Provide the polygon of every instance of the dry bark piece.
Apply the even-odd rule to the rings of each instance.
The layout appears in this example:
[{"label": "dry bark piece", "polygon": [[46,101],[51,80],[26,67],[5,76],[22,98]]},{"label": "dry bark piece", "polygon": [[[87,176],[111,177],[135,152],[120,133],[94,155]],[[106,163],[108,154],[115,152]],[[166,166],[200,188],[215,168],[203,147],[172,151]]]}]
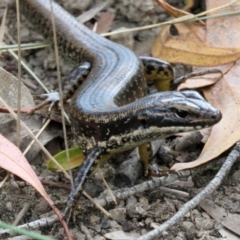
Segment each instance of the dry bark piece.
[{"label": "dry bark piece", "polygon": [[119,187],[132,186],[136,181],[143,173],[143,167],[141,162],[136,153],[136,151],[134,151],[134,153],[129,156],[128,160],[122,163],[117,170],[115,177],[115,185]]}]

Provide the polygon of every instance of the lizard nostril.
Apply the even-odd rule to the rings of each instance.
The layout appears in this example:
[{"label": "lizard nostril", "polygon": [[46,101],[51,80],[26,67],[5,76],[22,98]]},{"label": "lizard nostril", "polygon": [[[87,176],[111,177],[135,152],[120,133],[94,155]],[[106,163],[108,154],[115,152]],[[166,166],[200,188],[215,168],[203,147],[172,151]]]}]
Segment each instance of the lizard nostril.
[{"label": "lizard nostril", "polygon": [[210,117],[214,120],[220,121],[222,117],[222,113],[219,111],[218,112]]}]

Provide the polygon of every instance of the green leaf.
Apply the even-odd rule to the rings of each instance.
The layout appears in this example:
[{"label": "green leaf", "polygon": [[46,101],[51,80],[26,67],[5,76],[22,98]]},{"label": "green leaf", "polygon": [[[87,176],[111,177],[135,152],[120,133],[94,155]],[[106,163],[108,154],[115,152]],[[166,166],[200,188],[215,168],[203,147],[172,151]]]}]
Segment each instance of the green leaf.
[{"label": "green leaf", "polygon": [[[54,156],[55,160],[66,170],[68,170],[76,167],[82,164],[83,160],[84,160],[84,156],[81,149],[79,147],[75,148],[69,149],[69,164],[67,158],[66,151],[63,151]],[[47,164],[47,168],[51,170],[59,172],[62,170],[58,168],[58,167],[52,160],[48,160]]]}]

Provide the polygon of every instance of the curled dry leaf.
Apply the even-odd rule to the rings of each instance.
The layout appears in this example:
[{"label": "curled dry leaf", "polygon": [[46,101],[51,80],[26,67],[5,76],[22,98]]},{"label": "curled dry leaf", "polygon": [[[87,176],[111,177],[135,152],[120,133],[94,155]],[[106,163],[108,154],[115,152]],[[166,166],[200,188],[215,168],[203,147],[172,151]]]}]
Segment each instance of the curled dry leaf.
[{"label": "curled dry leaf", "polygon": [[205,87],[210,86],[214,84],[218,81],[219,81],[222,75],[223,74],[217,73],[213,73],[215,74],[207,74],[200,77],[193,77],[186,80],[185,82],[181,83],[177,89],[179,91],[186,89],[193,89]]},{"label": "curled dry leaf", "polygon": [[0,152],[0,167],[1,167],[10,172],[18,176],[27,182],[35,188],[44,198],[52,208],[58,217],[68,235],[68,229],[65,221],[64,221],[60,212],[56,207],[50,197],[49,197],[37,176],[31,167],[26,159],[18,148],[12,143],[5,138],[0,134],[0,141],[1,145]]},{"label": "curled dry leaf", "polygon": [[1,145],[0,152],[0,166],[6,170],[18,176],[33,186],[46,200],[52,207],[53,203],[45,191],[42,185],[34,171],[32,169],[28,162],[19,149],[12,143],[5,138],[0,134],[0,141]]},{"label": "curled dry leaf", "polygon": [[188,15],[188,13],[182,10],[176,8],[170,5],[166,2],[162,0],[157,0],[157,1],[159,4],[163,9],[174,17],[176,18],[179,17],[183,16]]},{"label": "curled dry leaf", "polygon": [[[190,9],[194,5],[194,1],[192,0],[185,1],[187,2],[184,8],[184,10],[178,9],[172,6],[166,2],[162,0],[156,0],[162,8],[172,16],[176,18],[184,16],[193,16],[193,14],[191,14],[185,11],[186,9]],[[194,25],[199,24],[199,23],[203,25],[205,24],[202,22],[196,22],[192,24]]]}]

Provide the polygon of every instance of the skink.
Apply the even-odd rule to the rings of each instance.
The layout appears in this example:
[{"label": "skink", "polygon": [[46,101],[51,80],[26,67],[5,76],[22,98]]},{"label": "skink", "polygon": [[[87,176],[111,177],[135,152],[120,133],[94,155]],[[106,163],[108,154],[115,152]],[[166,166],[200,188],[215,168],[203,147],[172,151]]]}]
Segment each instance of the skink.
[{"label": "skink", "polygon": [[[194,91],[185,91],[181,92],[171,91],[147,95],[147,88],[145,75],[150,76],[157,72],[171,78],[172,68],[166,63],[150,58],[141,60],[130,50],[123,46],[110,41],[93,32],[80,23],[57,4],[53,2],[53,11],[55,19],[59,49],[71,59],[74,63],[79,65],[86,62],[85,67],[87,72],[86,80],[78,87],[73,95],[71,102],[70,116],[72,128],[77,143],[83,150],[85,157],[84,163],[82,164],[74,182],[74,186],[68,198],[68,203],[65,214],[70,214],[76,196],[81,189],[89,169],[103,157],[108,157],[115,153],[125,151],[139,146],[143,147],[151,141],[160,138],[164,138],[175,133],[191,131],[208,127],[220,121],[221,113],[207,102],[200,94]],[[49,0],[21,0],[21,10],[46,38],[52,39],[51,13]],[[79,69],[76,75],[80,72],[84,76],[84,67]],[[142,156],[147,168],[146,156]],[[156,63],[160,62],[160,66]]]}]

